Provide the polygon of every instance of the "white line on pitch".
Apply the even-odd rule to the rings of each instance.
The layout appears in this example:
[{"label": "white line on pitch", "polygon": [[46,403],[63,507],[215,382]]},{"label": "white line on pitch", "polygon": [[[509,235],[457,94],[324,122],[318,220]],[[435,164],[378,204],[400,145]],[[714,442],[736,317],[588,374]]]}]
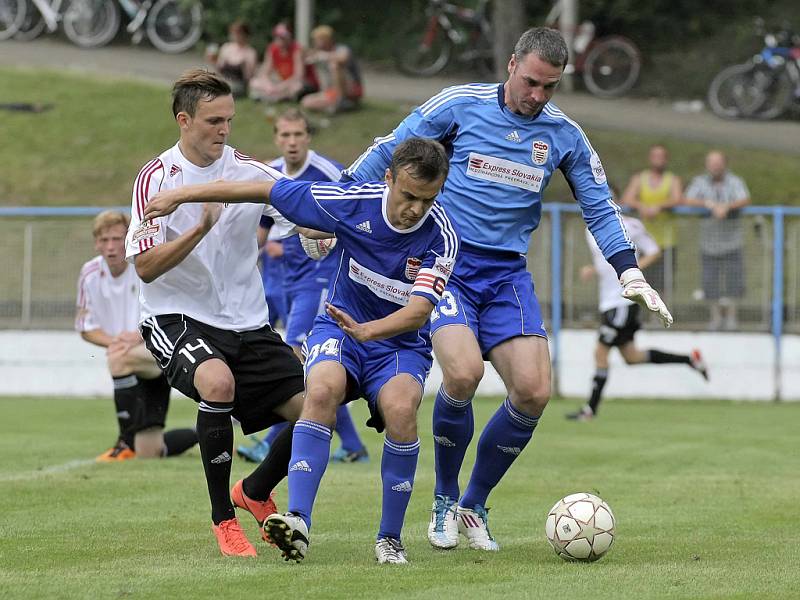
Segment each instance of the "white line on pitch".
[{"label": "white line on pitch", "polygon": [[32,471],[21,473],[16,473],[5,475],[0,475],[0,481],[4,482],[25,481],[38,478],[49,475],[63,473],[71,470],[90,465],[95,463],[95,459],[77,459],[65,463],[46,467]]}]

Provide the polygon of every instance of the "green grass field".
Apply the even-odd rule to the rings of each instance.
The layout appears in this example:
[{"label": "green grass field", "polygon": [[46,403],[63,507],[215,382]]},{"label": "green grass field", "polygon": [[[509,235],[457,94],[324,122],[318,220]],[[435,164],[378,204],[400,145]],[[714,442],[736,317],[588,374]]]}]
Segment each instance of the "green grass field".
[{"label": "green grass field", "polygon": [[[609,402],[595,423],[566,422],[561,415],[576,403],[553,401],[528,449],[490,499],[492,531],[503,548],[495,555],[460,548],[449,552],[434,551],[424,538],[433,486],[430,400],[425,402],[420,417],[423,446],[414,493],[406,520],[405,539],[412,564],[406,567],[376,566],[372,553],[380,505],[379,471],[381,439],[371,431],[363,433],[373,458],[369,464],[330,466],[317,501],[310,553],[304,564],[284,564],[277,551],[258,542],[258,560],[219,557],[210,529],[209,506],[197,450],[170,460],[97,465],[90,460],[112,442],[114,426],[110,399],[0,399],[0,594],[4,598],[433,598],[437,597],[488,598],[796,598],[800,587],[800,541],[796,527],[800,492],[797,429],[800,406],[711,402]],[[546,512],[559,497],[575,491],[593,491],[607,500],[616,514],[619,534],[609,555],[595,564],[565,564],[548,548],[543,529]],[[195,408],[189,400],[173,400],[170,426],[192,424]],[[498,402],[476,401],[476,427],[482,427]],[[355,422],[362,423],[366,414],[363,403],[354,404]],[[254,520],[242,519],[253,542],[258,538]],[[245,462],[234,461],[234,477],[248,472]],[[285,507],[285,482],[278,490],[279,506]]]}]

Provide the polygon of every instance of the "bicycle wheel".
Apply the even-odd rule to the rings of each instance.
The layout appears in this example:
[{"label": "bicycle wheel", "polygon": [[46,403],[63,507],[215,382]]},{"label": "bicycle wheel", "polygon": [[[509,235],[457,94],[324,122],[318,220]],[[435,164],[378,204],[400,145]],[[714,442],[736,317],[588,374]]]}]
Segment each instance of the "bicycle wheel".
[{"label": "bicycle wheel", "polygon": [[760,88],[760,103],[751,110],[743,110],[744,116],[765,120],[775,119],[785,113],[793,101],[794,85],[786,66],[778,70],[770,70],[770,79],[766,81],[762,79],[759,83],[763,85]]},{"label": "bicycle wheel", "polygon": [[617,36],[602,39],[590,47],[584,63],[583,72],[583,80],[587,89],[596,96],[609,98],[619,96],[629,91],[637,81],[641,67],[641,60],[639,51],[632,42],[622,37]]},{"label": "bicycle wheel", "polygon": [[754,66],[751,62],[727,67],[718,73],[710,83],[707,99],[712,112],[722,118],[730,119],[743,117],[742,106],[747,106],[751,101],[747,100],[747,96],[751,93],[752,88],[748,85]]},{"label": "bicycle wheel", "polygon": [[196,2],[187,2],[187,0],[159,0],[153,7],[147,17],[146,28],[148,37],[153,45],[162,52],[171,53],[179,53],[187,50],[196,44],[202,33],[203,18],[201,5]]},{"label": "bicycle wheel", "polygon": [[[435,75],[443,71],[450,62],[453,50],[452,42],[445,31],[437,24],[426,26],[414,25],[405,29],[395,45],[394,55],[396,68],[407,75],[427,77]],[[431,27],[436,27],[432,31]]]},{"label": "bicycle wheel", "polygon": [[42,34],[46,26],[45,21],[41,13],[35,5],[30,0],[26,0],[26,10],[25,17],[17,32],[14,34],[13,39],[20,41],[30,41]]},{"label": "bicycle wheel", "polygon": [[115,37],[119,29],[120,21],[120,10],[115,2],[100,0],[68,0],[64,6],[63,23],[64,31],[69,40],[79,46],[86,48],[93,48],[106,45]]},{"label": "bicycle wheel", "polygon": [[25,18],[26,14],[26,5],[25,0],[0,0],[0,40],[5,40],[9,39],[17,33]]}]

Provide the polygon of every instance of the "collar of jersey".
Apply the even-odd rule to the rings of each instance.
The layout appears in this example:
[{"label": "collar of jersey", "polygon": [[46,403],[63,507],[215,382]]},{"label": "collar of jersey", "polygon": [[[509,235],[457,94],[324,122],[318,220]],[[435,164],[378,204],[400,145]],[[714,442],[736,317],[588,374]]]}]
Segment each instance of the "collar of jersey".
[{"label": "collar of jersey", "polygon": [[498,85],[497,98],[498,104],[502,114],[511,120],[518,124],[525,125],[537,120],[544,112],[544,106],[538,114],[532,117],[528,117],[514,113],[506,106],[504,98],[504,84],[502,83]]},{"label": "collar of jersey", "polygon": [[175,149],[180,158],[181,168],[193,173],[207,175],[212,174],[219,169],[223,163],[223,159],[228,147],[225,146],[222,157],[206,167],[201,167],[191,162],[182,152],[178,143],[175,144]]},{"label": "collar of jersey", "polygon": [[429,209],[416,225],[407,229],[398,229],[390,223],[387,212],[387,207],[389,190],[388,185],[384,190],[382,197],[382,215],[385,223],[389,229],[396,233],[403,234],[407,234],[415,232],[424,224],[431,212],[433,205]]},{"label": "collar of jersey", "polygon": [[306,159],[301,167],[297,172],[290,175],[287,171],[287,167],[285,158],[281,158],[281,167],[278,169],[280,170],[289,177],[296,180],[301,178],[310,165],[312,160],[315,153],[313,150],[308,150]]}]

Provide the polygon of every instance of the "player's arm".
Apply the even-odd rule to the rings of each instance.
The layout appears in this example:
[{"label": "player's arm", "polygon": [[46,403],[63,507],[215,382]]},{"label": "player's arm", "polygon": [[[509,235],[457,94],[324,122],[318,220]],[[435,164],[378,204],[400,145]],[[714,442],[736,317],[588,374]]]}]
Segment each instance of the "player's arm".
[{"label": "player's arm", "polygon": [[416,109],[408,116],[388,135],[375,138],[372,145],[347,168],[342,173],[342,180],[369,181],[379,181],[383,179],[386,170],[390,164],[393,151],[401,142],[411,137],[420,137],[443,141],[455,130],[456,125],[451,102],[447,101],[448,88],[436,95]]},{"label": "player's arm", "polygon": [[429,319],[434,306],[429,300],[421,296],[412,295],[407,305],[381,319],[360,323],[356,322],[350,315],[330,304],[326,304],[326,311],[339,325],[346,334],[357,341],[362,342],[385,339],[408,332],[419,330]]},{"label": "player's arm", "polygon": [[114,339],[102,329],[99,328],[86,331],[81,331],[80,334],[84,340],[95,345],[103,347],[109,347]]},{"label": "player's arm", "polygon": [[175,211],[181,204],[198,202],[203,203],[269,203],[271,190],[276,181],[240,182],[219,181],[211,183],[188,185],[173,189],[158,192],[146,205],[144,211],[144,219],[150,219],[168,215]]},{"label": "player's arm", "polygon": [[138,276],[146,283],[150,283],[179,264],[189,255],[216,223],[220,216],[222,208],[221,204],[216,203],[205,206],[200,222],[194,227],[173,240],[155,246],[138,254],[133,259]]}]

